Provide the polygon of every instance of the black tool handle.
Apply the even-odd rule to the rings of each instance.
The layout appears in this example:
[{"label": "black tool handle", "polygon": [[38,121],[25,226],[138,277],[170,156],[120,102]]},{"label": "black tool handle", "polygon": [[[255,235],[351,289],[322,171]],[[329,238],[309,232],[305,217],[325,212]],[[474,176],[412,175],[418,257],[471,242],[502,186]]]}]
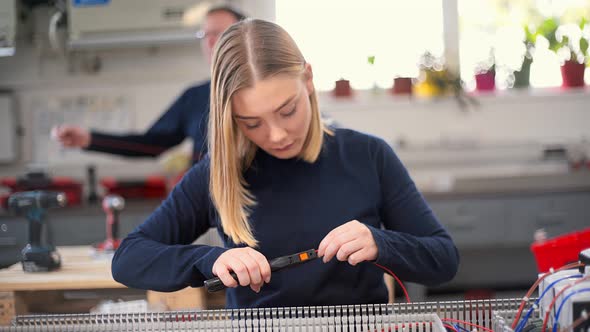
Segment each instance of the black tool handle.
[{"label": "black tool handle", "polygon": [[[290,266],[298,265],[317,258],[317,253],[315,249],[311,249],[306,251],[286,256],[278,257],[269,261],[269,263],[272,272],[274,272]],[[208,292],[214,292],[222,290],[226,288],[226,287],[218,276],[213,278],[205,281],[203,285],[207,288]],[[238,280],[237,276],[233,271],[229,274],[236,280]]]},{"label": "black tool handle", "polygon": [[[214,277],[214,278],[207,280],[204,282],[204,286],[207,288],[208,292],[216,292],[225,289],[226,287],[223,283],[219,277]],[[236,280],[238,280],[237,276],[233,271],[229,274]]]}]

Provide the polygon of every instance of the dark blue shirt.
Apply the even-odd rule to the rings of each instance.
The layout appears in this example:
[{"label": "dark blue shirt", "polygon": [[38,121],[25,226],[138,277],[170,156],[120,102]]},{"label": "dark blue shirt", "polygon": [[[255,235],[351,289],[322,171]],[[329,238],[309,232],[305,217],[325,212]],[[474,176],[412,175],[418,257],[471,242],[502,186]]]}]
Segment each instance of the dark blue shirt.
[{"label": "dark blue shirt", "polygon": [[[257,249],[269,259],[318,247],[324,236],[333,229],[351,220],[359,220],[370,228],[379,251],[376,263],[388,267],[403,280],[431,285],[449,281],[456,273],[459,261],[458,252],[450,236],[438,221],[391,148],[381,139],[346,129],[337,129],[334,136],[325,135],[324,148],[315,164],[296,159],[280,160],[259,149],[252,165],[244,175],[257,202],[252,211],[250,222],[259,245]],[[211,266],[224,251],[237,246],[222,232],[218,216],[209,196],[209,159],[205,158],[191,169],[163,203],[148,219],[124,239],[112,262],[113,277],[118,281],[133,288],[173,291],[189,286],[200,287],[205,280],[214,277]],[[270,284],[265,284],[258,295],[247,286],[227,290],[227,308],[382,303],[388,302],[388,295],[381,270],[369,261],[353,266],[335,259],[325,264],[318,260],[272,273]],[[192,244],[194,240],[213,226],[223,238],[224,248]]]},{"label": "dark blue shirt", "polygon": [[128,134],[118,135],[95,131],[91,131],[91,144],[85,150],[102,152],[131,157],[154,157],[179,144],[187,137],[191,138],[193,142],[193,163],[199,160],[206,154],[207,148],[206,144],[208,113],[209,115],[210,82],[208,81],[203,84],[191,87],[185,91],[153,125],[148,131],[142,134]]}]

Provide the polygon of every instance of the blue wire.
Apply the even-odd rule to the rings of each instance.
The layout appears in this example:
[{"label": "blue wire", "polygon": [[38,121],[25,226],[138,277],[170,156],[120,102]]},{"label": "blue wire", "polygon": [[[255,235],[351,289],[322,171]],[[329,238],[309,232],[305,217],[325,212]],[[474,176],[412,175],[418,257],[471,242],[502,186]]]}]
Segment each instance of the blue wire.
[{"label": "blue wire", "polygon": [[556,280],[547,286],[543,292],[531,307],[519,323],[514,331],[519,332],[523,330],[526,325],[526,324],[532,315],[533,312],[535,308],[535,305],[538,305],[547,292],[551,290],[556,284],[564,280],[571,278],[580,278],[583,276],[580,274],[576,274],[578,275],[573,275],[564,277]]},{"label": "blue wire", "polygon": [[559,316],[563,307],[569,298],[578,293],[590,292],[590,288],[585,288],[574,291],[568,294],[561,303],[556,314],[554,318],[553,332],[557,332],[557,329]]},{"label": "blue wire", "polygon": [[453,325],[457,330],[457,331],[472,332],[467,329],[462,327],[457,323],[453,324]]}]

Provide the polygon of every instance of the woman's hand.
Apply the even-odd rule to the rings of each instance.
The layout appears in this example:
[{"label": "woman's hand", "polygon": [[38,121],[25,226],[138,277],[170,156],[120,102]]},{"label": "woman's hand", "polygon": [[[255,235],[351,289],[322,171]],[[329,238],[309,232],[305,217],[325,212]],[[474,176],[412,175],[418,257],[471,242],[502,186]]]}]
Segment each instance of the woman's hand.
[{"label": "woman's hand", "polygon": [[364,261],[372,261],[377,259],[378,255],[378,249],[370,229],[364,224],[356,220],[353,220],[334,229],[324,237],[319,246],[318,251],[318,257],[323,257],[324,264],[328,262],[335,256],[340,261],[346,261],[353,266]]},{"label": "woman's hand", "polygon": [[[257,251],[248,247],[236,248],[228,250],[218,257],[213,266],[212,271],[214,275],[218,276],[226,287],[234,288],[238,286],[238,281],[241,286],[249,286],[254,292],[258,293],[265,282],[269,284],[271,277],[271,269],[268,261],[264,255]],[[233,271],[237,276],[237,282],[229,273]]]},{"label": "woman's hand", "polygon": [[51,137],[59,142],[62,146],[67,147],[87,148],[90,144],[91,138],[89,131],[83,128],[75,126],[67,125],[60,125],[52,128],[51,133]]}]

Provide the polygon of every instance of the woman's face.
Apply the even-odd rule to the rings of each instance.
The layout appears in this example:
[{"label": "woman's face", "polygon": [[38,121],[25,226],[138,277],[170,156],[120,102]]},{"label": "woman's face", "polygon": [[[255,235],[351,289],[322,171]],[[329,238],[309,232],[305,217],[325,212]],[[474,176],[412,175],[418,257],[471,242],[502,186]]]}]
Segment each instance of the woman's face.
[{"label": "woman's face", "polygon": [[239,90],[232,99],[233,116],[241,132],[251,141],[269,154],[280,159],[290,159],[299,155],[307,136],[311,121],[311,107],[309,97],[313,90],[311,67],[306,64],[306,75],[300,78],[280,75],[259,81],[252,87]]}]

